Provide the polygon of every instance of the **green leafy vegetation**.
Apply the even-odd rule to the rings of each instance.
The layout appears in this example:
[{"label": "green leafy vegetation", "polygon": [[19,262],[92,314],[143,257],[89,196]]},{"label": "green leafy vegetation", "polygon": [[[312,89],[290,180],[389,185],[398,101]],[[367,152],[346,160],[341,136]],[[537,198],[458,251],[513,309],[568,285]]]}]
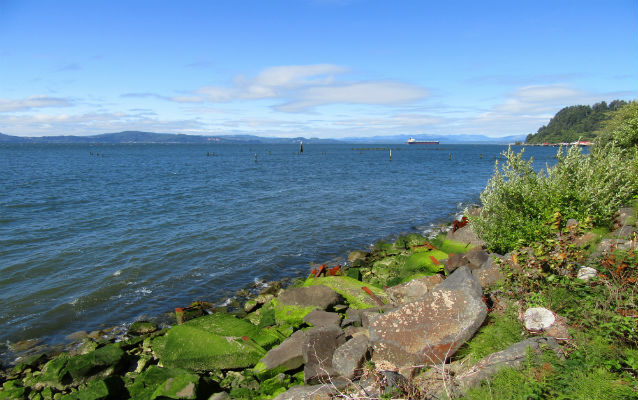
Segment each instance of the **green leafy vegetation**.
[{"label": "green leafy vegetation", "polygon": [[553,218],[557,213],[561,216],[560,225],[572,218],[602,226],[610,221],[612,215],[619,207],[632,201],[638,194],[638,153],[636,149],[617,147],[611,143],[604,146],[596,146],[589,155],[583,154],[581,150],[574,146],[564,151],[560,148],[557,155],[558,161],[556,165],[537,172],[532,168],[532,160],[523,159],[524,150],[517,154],[510,149],[503,153],[506,162],[501,166],[497,161],[495,171],[481,197],[483,209],[481,214],[470,218],[470,222],[479,236],[489,243],[493,251],[504,253],[548,236],[554,227]]},{"label": "green leafy vegetation", "polygon": [[601,129],[603,128],[605,121],[609,120],[615,112],[627,104],[624,100],[615,100],[610,103],[603,102],[597,103],[592,106],[586,105],[579,105],[566,107],[562,109],[552,118],[547,126],[543,126],[534,134],[529,134],[526,139],[526,143],[534,144],[549,143],[569,143],[579,140],[591,140],[595,139]]}]

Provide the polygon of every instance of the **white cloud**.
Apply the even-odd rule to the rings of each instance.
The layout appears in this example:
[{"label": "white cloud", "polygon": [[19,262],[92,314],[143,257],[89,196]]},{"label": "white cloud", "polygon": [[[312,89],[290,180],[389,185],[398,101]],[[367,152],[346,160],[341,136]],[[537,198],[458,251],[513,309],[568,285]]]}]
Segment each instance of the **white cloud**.
[{"label": "white cloud", "polygon": [[311,87],[304,90],[299,93],[298,99],[274,107],[280,111],[295,112],[304,111],[308,109],[319,105],[336,104],[392,105],[399,104],[421,100],[427,96],[427,91],[421,88],[415,86],[397,82],[385,81],[387,82],[366,82],[349,84],[337,86],[331,86]]},{"label": "white cloud", "polygon": [[0,99],[0,112],[5,112],[24,111],[37,108],[52,107],[64,107],[71,106],[71,102],[66,99],[46,96],[42,95],[34,95],[23,99],[14,100],[6,99]]},{"label": "white cloud", "polygon": [[358,104],[393,105],[422,100],[428,95],[426,90],[417,86],[389,80],[385,81],[351,82],[337,79],[337,75],[349,72],[347,68],[331,64],[280,66],[268,68],[262,71],[253,78],[247,78],[241,75],[235,78],[232,86],[228,87],[216,86],[205,86],[198,89],[193,93],[204,97],[207,102],[227,102],[239,100],[258,100],[267,99],[278,100],[281,102],[273,106],[277,111],[292,112],[307,111],[316,106],[335,104]]}]

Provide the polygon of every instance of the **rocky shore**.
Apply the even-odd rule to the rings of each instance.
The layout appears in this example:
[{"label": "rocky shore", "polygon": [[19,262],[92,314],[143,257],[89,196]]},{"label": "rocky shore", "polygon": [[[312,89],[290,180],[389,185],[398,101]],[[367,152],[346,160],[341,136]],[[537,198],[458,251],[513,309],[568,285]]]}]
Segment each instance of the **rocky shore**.
[{"label": "rocky shore", "polygon": [[[310,272],[309,277],[283,289],[280,284],[272,284],[244,303],[241,311],[227,312],[199,302],[177,310],[171,328],[159,329],[155,323],[140,321],[131,325],[122,341],[87,336],[73,351],[28,357],[0,374],[0,399],[50,400],[55,399],[328,399],[332,398],[365,399],[389,398],[432,399],[461,397],[469,390],[505,368],[516,368],[529,358],[549,352],[561,359],[570,340],[571,321],[544,307],[524,308],[499,290],[508,274],[523,273],[517,253],[500,255],[486,252],[483,243],[462,220],[447,232],[428,238],[415,233],[402,236],[392,243],[377,242],[369,251],[352,251],[344,266],[322,265]],[[591,249],[591,258],[618,249],[636,249],[636,208],[619,209],[615,230],[604,236],[578,229],[579,221],[567,221],[573,232],[572,245]],[[518,315],[518,343],[504,344],[500,350],[481,357],[464,350],[491,317],[514,309]],[[570,279],[595,280],[599,271],[584,266]]]}]

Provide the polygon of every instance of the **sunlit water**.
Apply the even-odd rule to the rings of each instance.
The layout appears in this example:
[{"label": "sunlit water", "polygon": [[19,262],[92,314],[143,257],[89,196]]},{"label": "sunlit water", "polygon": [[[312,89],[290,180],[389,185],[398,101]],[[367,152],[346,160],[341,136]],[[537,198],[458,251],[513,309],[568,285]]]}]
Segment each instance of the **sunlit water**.
[{"label": "sunlit water", "polygon": [[[420,146],[392,145],[392,161],[389,156],[389,146],[351,145],[306,145],[301,156],[296,145],[0,145],[0,343],[36,337],[50,343],[62,342],[65,335],[78,330],[92,330],[162,313],[197,299],[221,302],[238,289],[260,279],[265,281],[306,274],[310,263],[346,256],[349,250],[368,247],[373,241],[408,231],[426,231],[432,224],[450,220],[462,205],[477,201],[493,170],[495,157],[507,147],[488,145]],[[554,148],[528,148],[525,155],[534,155],[538,167],[553,162]]]}]

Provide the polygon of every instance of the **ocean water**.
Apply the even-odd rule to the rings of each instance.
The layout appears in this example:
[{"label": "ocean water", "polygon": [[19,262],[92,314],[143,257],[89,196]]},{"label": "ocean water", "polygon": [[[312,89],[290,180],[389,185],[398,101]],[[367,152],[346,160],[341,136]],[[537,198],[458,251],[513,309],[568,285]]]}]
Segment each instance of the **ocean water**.
[{"label": "ocean water", "polygon": [[[378,145],[305,145],[301,156],[296,145],[152,145],[0,145],[0,344],[0,352],[6,351],[9,342],[37,338],[46,343],[62,343],[66,335],[79,330],[94,330],[160,314],[196,300],[223,302],[237,290],[259,280],[267,281],[307,274],[310,263],[345,258],[350,250],[365,249],[375,241],[405,232],[425,231],[434,224],[449,221],[465,205],[477,201],[494,168],[494,159],[507,147],[494,145],[440,145],[436,146]],[[525,155],[534,157],[537,168],[554,161],[555,148],[527,148]]]}]

